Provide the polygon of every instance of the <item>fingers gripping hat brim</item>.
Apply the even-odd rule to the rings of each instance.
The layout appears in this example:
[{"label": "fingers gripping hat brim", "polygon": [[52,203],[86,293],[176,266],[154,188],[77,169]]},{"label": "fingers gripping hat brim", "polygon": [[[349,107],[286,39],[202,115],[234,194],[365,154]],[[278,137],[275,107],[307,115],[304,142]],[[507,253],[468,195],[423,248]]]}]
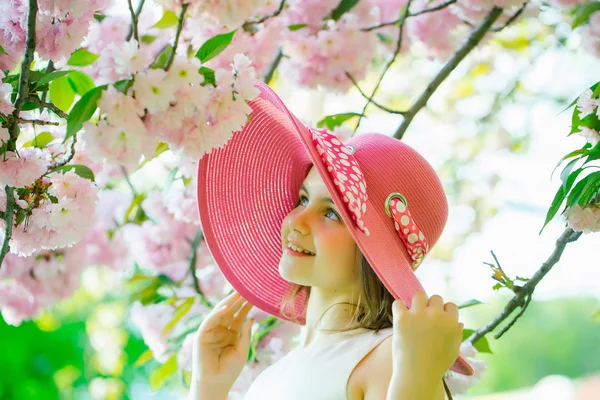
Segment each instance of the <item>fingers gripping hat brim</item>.
[{"label": "fingers gripping hat brim", "polygon": [[[411,260],[383,208],[383,202],[388,193],[377,193],[378,185],[368,186],[367,210],[363,221],[370,231],[368,237],[355,225],[313,143],[311,133],[285,106],[276,94],[264,83],[256,82],[261,94],[250,103],[252,110],[249,121],[240,132],[236,132],[223,148],[219,148],[200,159],[198,167],[198,200],[200,220],[207,245],[215,261],[229,282],[243,297],[262,310],[285,320],[291,320],[280,312],[282,300],[293,286],[279,275],[278,266],[283,253],[281,231],[282,221],[293,208],[298,198],[299,189],[312,165],[316,167],[349,231],[374,271],[393,296],[400,299],[410,308],[413,293],[423,289],[411,266]],[[300,324],[304,324],[306,293],[302,291],[293,305]],[[473,375],[473,369],[460,355],[451,370],[466,375]],[[376,166],[362,169],[367,182],[379,182],[382,169]],[[360,147],[370,145],[364,135],[359,135],[347,142],[357,145],[356,158],[360,164]]]}]

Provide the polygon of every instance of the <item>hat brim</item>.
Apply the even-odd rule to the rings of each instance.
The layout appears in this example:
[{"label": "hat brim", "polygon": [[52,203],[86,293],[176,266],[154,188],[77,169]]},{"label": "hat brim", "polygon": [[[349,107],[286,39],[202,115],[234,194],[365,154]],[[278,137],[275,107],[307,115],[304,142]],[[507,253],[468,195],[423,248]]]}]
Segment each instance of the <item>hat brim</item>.
[{"label": "hat brim", "polygon": [[[255,306],[266,312],[288,321],[288,317],[281,313],[281,302],[293,285],[280,276],[278,267],[283,253],[281,233],[281,225],[286,216],[293,208],[299,194],[299,189],[311,167],[315,166],[351,235],[379,278],[394,297],[399,298],[410,308],[413,293],[423,289],[411,266],[411,260],[381,204],[372,204],[373,199],[381,197],[369,195],[364,221],[371,233],[367,237],[354,223],[312,142],[311,133],[286,107],[267,84],[256,82],[261,94],[250,103],[252,110],[249,121],[240,132],[236,132],[223,148],[214,149],[211,153],[201,158],[198,165],[198,202],[201,225],[207,245],[216,263],[234,289]],[[293,303],[300,324],[305,324],[305,292],[301,292]],[[473,368],[460,356],[450,370],[466,375],[473,375]],[[368,183],[370,171],[361,169]],[[361,135],[354,138],[360,148]]]}]

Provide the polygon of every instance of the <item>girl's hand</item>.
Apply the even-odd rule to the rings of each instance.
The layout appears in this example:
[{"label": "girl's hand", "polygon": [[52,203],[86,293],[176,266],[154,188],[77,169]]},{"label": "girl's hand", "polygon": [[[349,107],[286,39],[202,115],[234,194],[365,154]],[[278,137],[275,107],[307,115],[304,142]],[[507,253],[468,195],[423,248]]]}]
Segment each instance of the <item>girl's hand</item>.
[{"label": "girl's hand", "polygon": [[212,393],[227,393],[231,388],[241,372],[248,358],[251,336],[252,319],[245,321],[246,317],[252,306],[236,291],[220,301],[203,321],[196,333],[193,344],[192,379],[192,384],[201,385],[204,389],[209,388]]},{"label": "girl's hand", "polygon": [[441,379],[458,358],[463,331],[463,324],[458,322],[458,309],[455,303],[444,303],[440,295],[433,295],[429,299],[424,291],[420,290],[414,294],[410,310],[400,299],[395,300],[392,308],[394,324],[393,335],[393,363],[394,373],[411,370],[411,374],[424,374],[430,380]]}]

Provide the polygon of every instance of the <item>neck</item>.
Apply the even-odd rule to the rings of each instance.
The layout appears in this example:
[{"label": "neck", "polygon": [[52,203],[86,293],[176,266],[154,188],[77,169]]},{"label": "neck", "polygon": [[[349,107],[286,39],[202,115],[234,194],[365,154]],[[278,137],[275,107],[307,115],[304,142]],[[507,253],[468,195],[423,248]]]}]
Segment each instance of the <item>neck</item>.
[{"label": "neck", "polygon": [[312,286],[307,307],[306,318],[306,324],[302,331],[300,346],[305,347],[314,342],[319,340],[325,336],[337,333],[335,332],[328,332],[328,330],[345,330],[357,328],[353,315],[356,312],[357,296],[352,293],[357,293],[357,289],[352,292],[344,292],[337,290],[332,291]]}]

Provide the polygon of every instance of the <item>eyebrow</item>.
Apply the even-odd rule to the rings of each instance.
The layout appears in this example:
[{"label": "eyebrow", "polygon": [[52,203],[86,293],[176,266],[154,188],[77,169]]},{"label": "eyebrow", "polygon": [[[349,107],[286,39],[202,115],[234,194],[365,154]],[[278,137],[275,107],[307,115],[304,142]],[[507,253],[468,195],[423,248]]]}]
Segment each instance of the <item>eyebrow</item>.
[{"label": "eyebrow", "polygon": [[[319,199],[318,200],[335,205],[335,204],[331,198],[325,197],[323,197]],[[304,190],[307,193],[309,193],[303,183],[300,188],[300,190]]]}]

